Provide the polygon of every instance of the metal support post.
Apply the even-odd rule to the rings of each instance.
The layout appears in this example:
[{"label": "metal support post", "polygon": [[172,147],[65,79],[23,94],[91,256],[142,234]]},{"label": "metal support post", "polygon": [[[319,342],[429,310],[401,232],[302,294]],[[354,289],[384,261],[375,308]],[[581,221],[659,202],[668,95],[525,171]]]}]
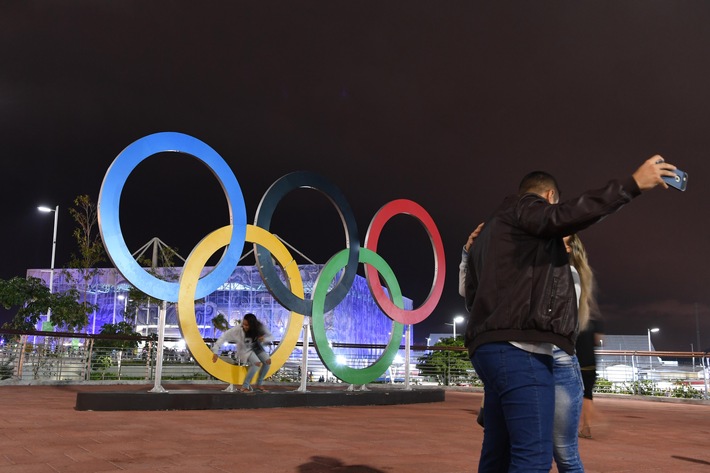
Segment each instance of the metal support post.
[{"label": "metal support post", "polygon": [[310,322],[310,317],[304,317],[303,326],[303,344],[302,349],[301,372],[301,376],[300,385],[296,392],[307,392],[308,370],[308,354]]},{"label": "metal support post", "polygon": [[159,311],[158,332],[158,344],[156,358],[156,369],[154,387],[148,392],[160,393],[168,392],[161,385],[163,359],[164,343],[164,336],[166,320],[167,302],[163,301],[162,305]]},{"label": "metal support post", "polygon": [[405,362],[405,377],[404,390],[411,390],[412,388],[410,384],[410,366],[411,344],[410,340],[411,330],[411,324],[405,324]]},{"label": "metal support post", "polygon": [[704,356],[701,360],[703,367],[704,383],[705,387],[704,394],[704,399],[708,399],[708,391],[709,385],[708,387],[709,382],[708,377],[709,374],[708,371],[710,363],[710,358],[707,357],[707,351]]}]

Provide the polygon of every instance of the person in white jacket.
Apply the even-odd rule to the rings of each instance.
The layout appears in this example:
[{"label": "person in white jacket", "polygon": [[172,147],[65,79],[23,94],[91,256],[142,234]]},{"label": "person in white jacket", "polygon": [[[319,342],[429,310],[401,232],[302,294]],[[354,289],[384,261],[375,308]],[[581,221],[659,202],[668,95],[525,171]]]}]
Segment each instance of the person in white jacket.
[{"label": "person in white jacket", "polygon": [[[213,345],[212,350],[214,354],[213,357],[213,362],[216,362],[221,351],[222,347],[225,343],[231,343],[236,345],[236,357],[238,361],[246,361],[246,359],[244,351],[244,331],[240,323],[223,332]],[[243,364],[238,362],[237,364]]]},{"label": "person in white jacket", "polygon": [[224,343],[228,341],[237,344],[237,352],[239,359],[247,361],[248,367],[246,378],[239,391],[244,392],[252,391],[250,383],[258,370],[257,385],[253,388],[262,392],[268,391],[263,386],[263,382],[272,360],[262,344],[272,340],[272,336],[264,324],[258,321],[254,314],[249,313],[244,316],[241,326],[236,326],[224,332],[215,343],[213,347],[213,362],[217,362],[219,350]]}]

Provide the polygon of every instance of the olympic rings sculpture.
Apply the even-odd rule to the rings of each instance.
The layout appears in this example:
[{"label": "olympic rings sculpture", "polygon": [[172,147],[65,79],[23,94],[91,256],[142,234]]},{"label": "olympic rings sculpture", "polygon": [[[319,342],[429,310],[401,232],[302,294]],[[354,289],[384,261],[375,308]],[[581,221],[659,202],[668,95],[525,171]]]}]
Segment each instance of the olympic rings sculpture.
[{"label": "olympic rings sculpture", "polygon": [[[265,193],[256,212],[255,225],[246,224],[246,206],[239,183],[224,159],[207,144],[191,136],[174,132],[163,132],[145,136],[126,147],[113,161],[104,178],[98,200],[98,217],[99,229],[109,258],[126,279],[139,290],[155,298],[170,302],[178,302],[178,322],[188,350],[203,369],[220,380],[235,384],[242,383],[246,376],[246,367],[232,365],[221,360],[212,364],[212,354],[199,333],[195,315],[195,301],[210,294],[227,281],[236,267],[246,242],[253,244],[259,271],[269,292],[280,304],[291,312],[284,336],[273,354],[268,377],[284,365],[296,345],[305,316],[311,316],[314,344],[324,365],[340,379],[351,384],[365,384],[379,377],[391,364],[397,352],[405,324],[414,324],[426,319],[437,305],[443,290],[445,267],[443,244],[438,230],[431,216],[415,202],[403,199],[391,201],[377,212],[370,223],[362,249],[354,216],[346,199],[336,186],[320,175],[305,171],[290,173],[277,180]],[[162,152],[184,153],[201,161],[215,175],[227,198],[229,213],[229,224],[211,233],[195,246],[186,261],[178,283],[161,280],[149,273],[136,262],[125,244],[119,219],[120,196],[125,182],[136,166],[149,157]],[[279,201],[288,193],[296,188],[312,188],[321,192],[335,205],[343,223],[346,236],[345,247],[326,263],[317,279],[310,299],[306,299],[298,266],[289,251],[269,230],[272,216]],[[325,315],[342,301],[352,286],[359,263],[364,263],[368,286],[377,305],[393,322],[390,340],[380,358],[368,367],[356,369],[338,364],[328,342],[324,324]],[[429,295],[421,306],[413,310],[405,310],[400,288],[392,269],[375,251],[384,225],[398,213],[414,216],[424,227],[434,248],[434,277]],[[200,274],[209,258],[217,251],[226,246],[226,250],[212,271],[200,278]],[[288,282],[283,284],[273,263],[274,258],[284,272]],[[337,284],[328,292],[329,285],[342,268],[343,274]],[[381,274],[388,289],[389,297],[380,282]]]}]

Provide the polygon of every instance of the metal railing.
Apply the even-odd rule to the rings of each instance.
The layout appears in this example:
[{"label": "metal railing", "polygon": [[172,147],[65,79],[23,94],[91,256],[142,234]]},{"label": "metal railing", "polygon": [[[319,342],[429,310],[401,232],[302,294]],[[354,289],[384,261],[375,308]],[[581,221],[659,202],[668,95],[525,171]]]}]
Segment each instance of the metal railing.
[{"label": "metal railing", "polygon": [[[156,379],[157,353],[157,341],[151,337],[133,337],[33,331],[27,332],[0,330],[0,334],[13,340],[0,345],[0,379],[11,379],[25,382],[40,381],[44,382],[134,380],[152,381]],[[412,384],[460,385],[472,385],[480,383],[471,366],[464,347],[415,347],[411,348],[410,379]],[[164,348],[161,371],[161,380],[211,380],[215,379],[197,364],[187,350]],[[332,343],[332,348],[342,361],[352,368],[363,368],[375,362],[385,350],[386,345]],[[302,344],[298,343],[297,348],[281,369],[271,377],[272,381],[297,382],[301,380],[301,362]],[[306,375],[309,382],[339,382],[321,361],[311,343],[308,350],[308,371]],[[404,356],[398,355],[388,369],[374,382],[379,383],[403,383],[405,378]],[[125,341],[138,346],[134,348],[104,347],[105,342]],[[234,354],[226,350],[223,355],[234,359]],[[166,342],[179,342],[180,339],[165,338]],[[207,338],[207,344],[215,341]]]},{"label": "metal railing", "polygon": [[[105,336],[55,332],[0,330],[0,334],[6,341],[0,347],[0,380],[9,378],[20,381],[42,381],[46,382],[104,380],[154,380],[156,363],[156,339],[149,337]],[[164,367],[162,376],[168,379],[208,379],[208,375],[193,361],[186,352],[179,353],[174,350],[165,350],[163,354]],[[127,345],[131,348],[121,348],[114,345]]]},{"label": "metal railing", "polygon": [[[151,337],[123,337],[51,332],[22,332],[0,329],[0,334],[10,341],[0,345],[0,380],[7,379],[24,382],[44,382],[127,381],[132,380],[149,382],[156,379],[157,353],[157,341]],[[689,398],[708,398],[710,379],[710,356],[704,352],[662,352],[607,350],[596,350],[598,379],[595,392]],[[470,363],[466,349],[462,347],[443,347],[411,346],[410,384],[448,386],[483,386]],[[161,375],[162,380],[215,380],[206,372],[196,363],[187,350],[164,348]],[[343,362],[352,368],[362,368],[375,362],[385,349],[384,345],[333,343],[333,349]],[[270,378],[274,382],[297,382],[301,380],[301,358],[302,346],[299,342],[290,359]],[[339,382],[319,359],[311,344],[308,350],[308,382]],[[399,356],[375,383],[404,383],[405,377],[404,356]],[[115,345],[117,341],[128,342],[137,348],[120,348],[103,346],[110,342]],[[165,339],[174,343],[180,340]]]},{"label": "metal railing", "polygon": [[613,350],[596,350],[598,377],[595,392],[605,393],[630,394],[664,397],[708,399],[710,383],[710,357],[708,352],[637,351]]}]

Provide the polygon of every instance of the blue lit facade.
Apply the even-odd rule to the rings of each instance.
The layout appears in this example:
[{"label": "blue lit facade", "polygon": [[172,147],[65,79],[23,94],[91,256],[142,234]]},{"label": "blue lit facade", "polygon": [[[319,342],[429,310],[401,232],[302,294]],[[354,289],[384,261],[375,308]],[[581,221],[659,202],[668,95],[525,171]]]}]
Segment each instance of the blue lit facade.
[{"label": "blue lit facade", "polygon": [[[223,314],[232,325],[246,313],[252,312],[264,323],[270,327],[275,339],[279,340],[289,322],[289,311],[281,306],[271,295],[265,286],[256,267],[252,266],[238,266],[227,281],[216,291],[196,304],[197,323],[204,338],[216,338],[220,335],[212,326],[211,320],[219,313]],[[389,340],[392,322],[377,306],[369,291],[365,278],[356,276],[353,286],[344,300],[334,309],[326,314],[326,328],[329,340],[334,343],[379,344],[384,346]],[[123,322],[130,285],[114,267],[95,270],[85,285],[83,281],[83,270],[55,270],[53,286],[55,292],[62,292],[75,287],[99,308],[89,317],[89,324],[79,332],[92,334],[99,333],[103,324]],[[140,308],[130,319],[135,319],[136,330],[144,335],[157,332],[158,318],[158,306]],[[303,280],[306,297],[310,297],[322,265],[300,265],[299,269]],[[177,321],[176,304],[168,304],[165,337],[180,337]],[[42,279],[48,284],[50,271],[45,269],[32,269],[27,271],[27,276]],[[173,281],[180,268],[165,268],[162,273],[174,272]],[[404,297],[405,308],[412,309],[412,301]],[[410,342],[413,338],[413,329],[410,333]],[[205,268],[205,274],[212,268]]]}]

